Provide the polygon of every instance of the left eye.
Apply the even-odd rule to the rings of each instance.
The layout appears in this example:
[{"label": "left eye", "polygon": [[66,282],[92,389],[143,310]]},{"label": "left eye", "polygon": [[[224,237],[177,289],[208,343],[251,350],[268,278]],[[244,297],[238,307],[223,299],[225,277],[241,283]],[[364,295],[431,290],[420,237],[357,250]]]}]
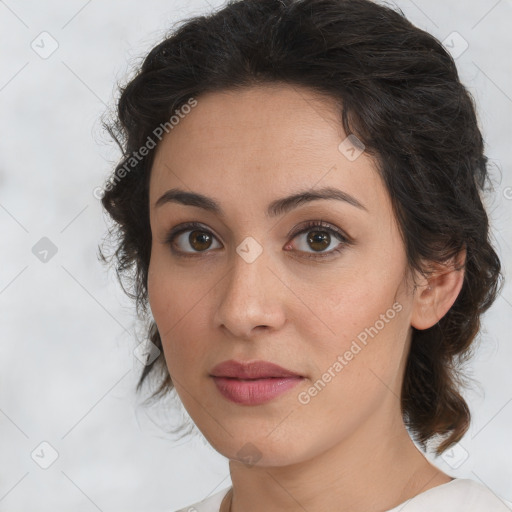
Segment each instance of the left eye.
[{"label": "left eye", "polygon": [[[306,253],[308,258],[320,258],[341,251],[345,245],[349,243],[349,239],[338,229],[322,221],[312,221],[302,226],[290,236],[292,240],[301,236],[308,235],[299,243],[298,251]],[[166,238],[165,243],[171,246],[172,251],[179,256],[196,256],[203,252],[207,252],[211,248],[220,248],[222,247],[217,240],[217,247],[211,245],[217,239],[211,232],[198,223],[186,223],[172,230]],[[193,251],[188,251],[178,248],[177,250],[173,248],[180,245],[185,239]],[[337,241],[340,242],[333,248],[330,246]],[[285,247],[287,249],[292,246],[288,242]],[[314,249],[310,253],[308,249]]]},{"label": "left eye", "polygon": [[[320,221],[321,222],[310,222],[292,236],[294,239],[300,236],[305,237],[299,245],[299,251],[308,253],[308,258],[323,257],[341,251],[348,242],[348,238],[341,233],[338,229]],[[331,245],[337,241],[340,242],[332,248]],[[308,250],[309,248],[314,249],[311,254]],[[290,248],[290,243],[285,246]],[[332,250],[325,250],[329,248],[330,246]]]}]

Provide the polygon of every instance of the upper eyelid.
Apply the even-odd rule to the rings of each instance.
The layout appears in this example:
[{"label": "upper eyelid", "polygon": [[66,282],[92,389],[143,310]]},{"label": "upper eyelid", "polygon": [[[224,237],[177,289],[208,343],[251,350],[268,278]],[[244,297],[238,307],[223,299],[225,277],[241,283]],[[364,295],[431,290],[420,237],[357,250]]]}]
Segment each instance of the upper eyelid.
[{"label": "upper eyelid", "polygon": [[319,228],[319,230],[324,230],[329,231],[341,237],[348,242],[350,238],[346,235],[344,231],[340,229],[325,221],[307,221],[296,229],[291,231],[288,236],[293,238],[302,233],[315,228]]}]

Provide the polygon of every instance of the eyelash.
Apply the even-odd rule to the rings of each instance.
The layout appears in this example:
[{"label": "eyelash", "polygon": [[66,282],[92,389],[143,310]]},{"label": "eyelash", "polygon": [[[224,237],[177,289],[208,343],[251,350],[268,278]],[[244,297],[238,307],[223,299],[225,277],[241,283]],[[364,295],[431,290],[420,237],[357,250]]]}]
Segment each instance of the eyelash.
[{"label": "eyelash", "polygon": [[[330,224],[321,220],[319,221],[310,221],[302,225],[288,236],[293,240],[299,235],[313,230],[313,228],[323,228],[317,230],[327,232],[331,234],[342,243],[335,248],[329,251],[321,253],[303,253],[305,258],[318,260],[333,255],[342,251],[345,247],[351,243],[350,238],[341,231]],[[166,237],[164,243],[170,246],[173,253],[181,257],[197,257],[202,254],[211,251],[197,251],[192,253],[188,253],[174,249],[172,245],[176,237],[188,231],[198,230],[214,236],[209,230],[204,228],[202,224],[195,222],[187,222],[172,229]]]}]

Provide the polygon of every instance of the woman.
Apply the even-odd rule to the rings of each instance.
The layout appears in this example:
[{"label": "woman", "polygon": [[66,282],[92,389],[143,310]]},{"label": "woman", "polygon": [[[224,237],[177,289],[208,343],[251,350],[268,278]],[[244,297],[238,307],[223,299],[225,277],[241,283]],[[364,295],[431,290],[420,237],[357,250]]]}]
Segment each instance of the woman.
[{"label": "woman", "polygon": [[410,24],[400,13],[366,0],[244,0],[229,3],[213,15],[191,19],[149,53],[137,74],[122,91],[118,106],[118,122],[109,128],[125,152],[106,187],[102,203],[118,226],[115,257],[119,276],[134,279],[131,292],[141,313],[153,315],[148,338],[162,352],[143,369],[138,388],[152,374],[164,376],[155,397],[174,389],[194,422],[212,446],[229,460],[232,486],[183,510],[248,512],[288,510],[387,511],[506,511],[505,502],[476,481],[451,477],[429,462],[410,437],[424,450],[435,440],[437,455],[454,446],[468,429],[471,414],[461,394],[457,361],[469,352],[480,325],[480,316],[492,303],[500,289],[500,261],[489,241],[489,224],[480,196],[487,178],[487,162],[471,96],[461,84],[452,58],[434,37]]}]

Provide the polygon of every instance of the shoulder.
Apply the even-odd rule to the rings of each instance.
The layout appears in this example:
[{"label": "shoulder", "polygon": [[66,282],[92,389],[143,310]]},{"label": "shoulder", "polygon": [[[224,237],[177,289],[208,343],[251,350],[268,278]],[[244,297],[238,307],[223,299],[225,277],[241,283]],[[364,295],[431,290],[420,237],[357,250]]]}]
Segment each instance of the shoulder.
[{"label": "shoulder", "polygon": [[174,512],[219,512],[220,505],[224,497],[227,493],[231,487],[229,487],[207,497],[200,501],[180,509]]},{"label": "shoulder", "polygon": [[[430,512],[430,507],[435,507],[438,512],[512,512],[512,504],[494,493],[482,484],[470,479],[456,478],[450,482],[433,488],[410,499],[388,512],[399,512],[407,503],[409,512]],[[228,487],[200,501],[180,509],[174,512],[219,512],[221,502],[231,487]]]},{"label": "shoulder", "polygon": [[485,486],[471,479],[456,478],[450,482],[433,488],[414,497],[388,512],[394,512],[400,510],[406,502],[409,512],[417,512],[430,511],[432,507],[441,512],[512,512],[512,504],[496,494]]}]

